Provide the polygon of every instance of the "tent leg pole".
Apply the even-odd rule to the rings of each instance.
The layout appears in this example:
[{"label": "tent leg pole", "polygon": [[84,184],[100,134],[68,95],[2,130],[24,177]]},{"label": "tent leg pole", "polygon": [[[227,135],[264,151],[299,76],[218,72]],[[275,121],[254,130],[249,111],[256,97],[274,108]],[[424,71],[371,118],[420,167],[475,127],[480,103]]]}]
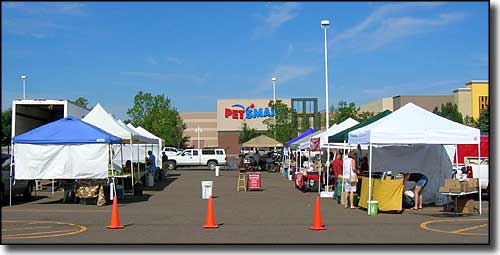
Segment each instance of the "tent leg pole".
[{"label": "tent leg pole", "polygon": [[132,192],[134,192],[134,174],[133,159],[133,155],[132,138],[129,143],[130,145],[130,154],[131,170],[131,179],[132,185],[131,183],[132,188]]},{"label": "tent leg pole", "polygon": [[14,153],[15,153],[13,145],[11,145],[11,149],[10,162],[10,166],[9,183],[9,207],[13,206],[12,205],[12,186],[13,162]]},{"label": "tent leg pole", "polygon": [[52,179],[52,196],[54,196],[54,179]]},{"label": "tent leg pole", "polygon": [[369,184],[368,199],[368,203],[369,201],[367,208],[368,206],[368,213],[370,216],[370,206],[371,202],[372,188],[372,160],[373,156],[372,149],[371,136],[370,139],[370,145],[369,143],[370,149],[370,155],[369,172]]},{"label": "tent leg pole", "polygon": [[478,146],[478,160],[479,164],[478,169],[479,173],[478,177],[479,195],[479,215],[483,214],[482,213],[482,198],[481,177],[481,160],[480,143],[481,139],[479,139]]},{"label": "tent leg pole", "polygon": [[328,146],[327,151],[327,161],[325,165],[326,165],[326,192],[327,192],[331,191],[329,189],[329,171],[330,167],[329,169],[330,163],[330,149]]}]

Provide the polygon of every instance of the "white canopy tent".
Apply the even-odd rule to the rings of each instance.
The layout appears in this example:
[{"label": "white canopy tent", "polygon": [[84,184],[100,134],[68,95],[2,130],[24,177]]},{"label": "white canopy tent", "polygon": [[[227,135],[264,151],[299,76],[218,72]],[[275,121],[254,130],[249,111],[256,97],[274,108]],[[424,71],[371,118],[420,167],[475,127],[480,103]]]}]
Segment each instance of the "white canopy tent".
[{"label": "white canopy tent", "polygon": [[[127,143],[131,146],[135,143],[147,143],[152,140],[142,136],[128,128],[124,125],[121,124],[109,113],[98,103],[82,120],[99,128],[117,137],[121,138],[122,143]],[[131,173],[132,189],[134,186],[134,168],[132,163],[131,165]],[[133,158],[132,151],[131,153],[131,158]]]},{"label": "white canopy tent", "polygon": [[[383,144],[399,145],[422,144],[452,145],[463,144],[478,144],[478,150],[480,153],[480,130],[457,123],[432,113],[412,103],[409,103],[383,118],[356,130],[349,132],[348,139],[349,144],[369,144],[370,151],[369,176],[369,188],[368,201],[371,201],[371,177],[373,165],[372,163],[373,157],[372,148],[374,144],[382,145]],[[479,185],[479,213],[482,214],[481,201],[480,182]],[[425,158],[421,158],[420,160],[425,160]],[[425,157],[422,153],[421,157]]]}]

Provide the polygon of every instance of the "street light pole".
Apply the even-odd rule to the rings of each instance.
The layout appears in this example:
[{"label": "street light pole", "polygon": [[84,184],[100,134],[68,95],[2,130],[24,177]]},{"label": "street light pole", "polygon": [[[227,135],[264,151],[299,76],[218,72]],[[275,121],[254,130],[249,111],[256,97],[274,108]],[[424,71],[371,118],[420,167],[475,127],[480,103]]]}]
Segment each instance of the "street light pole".
[{"label": "street light pole", "polygon": [[21,78],[23,82],[23,101],[25,98],[25,93],[26,95],[25,90],[25,82],[27,78],[27,76],[23,74],[22,76],[21,74]]},{"label": "street light pole", "polygon": [[326,95],[325,99],[326,111],[326,129],[330,128],[329,127],[329,108],[328,85],[328,57],[327,36],[327,30],[330,24],[330,20],[321,20],[321,25],[324,30],[324,49],[325,69],[325,87]]},{"label": "street light pole", "polygon": [[276,94],[275,87],[277,78],[276,77],[272,77],[273,89],[273,95],[274,111],[275,113],[273,117],[274,117],[274,139],[276,139],[276,107],[275,109],[276,105]]},{"label": "street light pole", "polygon": [[[325,70],[325,94],[326,116],[326,130],[328,130],[329,126],[329,99],[328,78],[328,57],[327,34],[327,30],[330,25],[330,21],[328,20],[322,20],[321,23],[321,27],[323,28],[324,32],[324,48]],[[327,148],[326,175],[326,192],[329,192],[329,177],[330,155],[329,145]],[[321,173],[320,175],[319,190],[321,190]]]}]

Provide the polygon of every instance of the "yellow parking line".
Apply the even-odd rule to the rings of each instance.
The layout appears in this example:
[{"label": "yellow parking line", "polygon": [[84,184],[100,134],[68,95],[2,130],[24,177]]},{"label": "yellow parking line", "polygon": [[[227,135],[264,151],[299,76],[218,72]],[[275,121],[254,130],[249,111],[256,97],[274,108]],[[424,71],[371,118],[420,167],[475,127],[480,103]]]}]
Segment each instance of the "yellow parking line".
[{"label": "yellow parking line", "polygon": [[10,209],[8,210],[2,210],[2,212],[105,212],[109,213],[112,211],[110,210],[26,210],[14,209]]},{"label": "yellow parking line", "polygon": [[3,235],[6,237],[24,236],[35,235],[41,234],[56,233],[67,232],[71,232],[72,230],[70,229],[68,230],[64,230],[52,231],[40,232],[24,233],[17,234]]},{"label": "yellow parking line", "polygon": [[41,227],[22,228],[18,228],[6,229],[2,229],[2,231],[7,231],[16,230],[20,230],[35,229],[46,228],[50,228],[53,226],[43,226]]},{"label": "yellow parking line", "polygon": [[[68,225],[79,229],[73,230],[69,229],[67,230],[40,232],[11,235],[6,235],[2,236],[2,240],[23,239],[42,238],[62,236],[72,235],[76,234],[81,233],[87,230],[87,227],[81,225],[70,223],[61,222],[39,221],[2,221],[2,223],[17,223],[42,224],[47,224]],[[38,235],[40,234],[46,234],[44,235]]]},{"label": "yellow parking line", "polygon": [[481,225],[465,228],[453,231],[454,232],[449,232],[452,233],[456,233],[454,234],[464,232],[466,231],[475,229],[483,227],[488,226],[488,224],[481,224]]},{"label": "yellow parking line", "polygon": [[[432,223],[443,222],[451,222],[470,221],[484,221],[489,220],[486,218],[479,218],[475,219],[457,219],[443,220],[439,220],[427,221],[420,224],[420,228],[431,231],[445,233],[449,234],[468,235],[473,235],[484,236],[488,234],[474,233],[464,233],[462,232],[452,233],[456,231],[447,231],[428,227],[428,225]],[[478,228],[477,225],[476,228]],[[460,229],[458,230],[463,230],[461,229]]]}]

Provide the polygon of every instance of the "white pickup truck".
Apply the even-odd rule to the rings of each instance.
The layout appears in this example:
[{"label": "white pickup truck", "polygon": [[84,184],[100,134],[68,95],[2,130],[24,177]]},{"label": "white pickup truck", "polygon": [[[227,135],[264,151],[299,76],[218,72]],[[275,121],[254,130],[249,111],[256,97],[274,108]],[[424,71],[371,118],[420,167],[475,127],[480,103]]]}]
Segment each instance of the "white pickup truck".
[{"label": "white pickup truck", "polygon": [[[464,157],[464,162],[466,173],[468,178],[480,178],[481,188],[483,190],[489,191],[489,158],[481,158],[481,165],[480,163],[481,169],[479,166],[479,161],[478,157]],[[469,171],[472,170],[472,173]]]},{"label": "white pickup truck", "polygon": [[207,166],[211,170],[215,169],[216,166],[226,164],[226,155],[224,149],[187,149],[176,155],[169,156],[168,161],[168,169],[171,170],[175,169],[180,166]]}]

